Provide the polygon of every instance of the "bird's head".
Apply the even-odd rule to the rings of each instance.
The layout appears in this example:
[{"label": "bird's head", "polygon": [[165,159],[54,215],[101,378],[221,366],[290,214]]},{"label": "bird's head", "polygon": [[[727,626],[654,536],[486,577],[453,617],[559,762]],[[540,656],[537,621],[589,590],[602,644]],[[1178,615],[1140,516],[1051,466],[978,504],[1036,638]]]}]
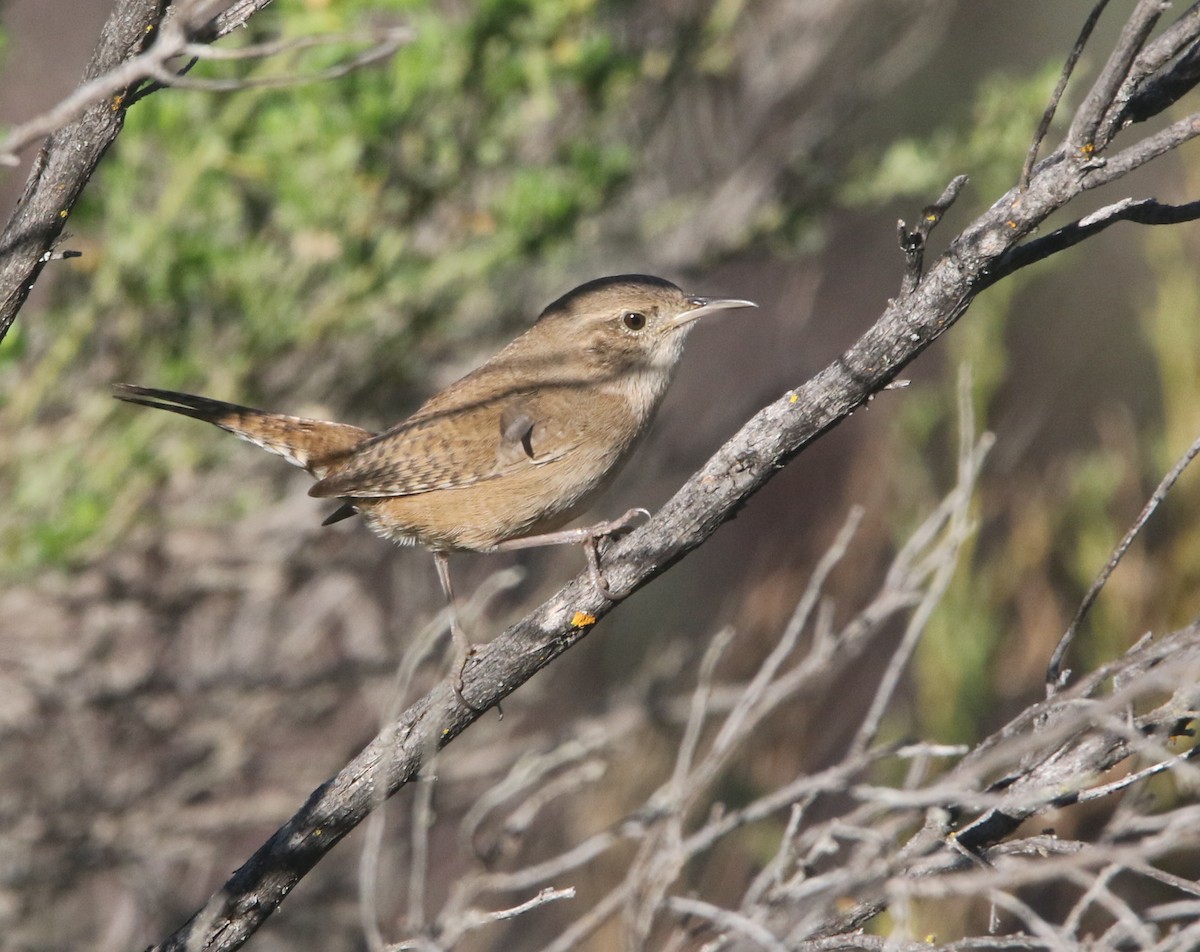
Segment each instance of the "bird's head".
[{"label": "bird's head", "polygon": [[599,371],[617,374],[634,370],[670,371],[679,360],[685,337],[699,318],[723,310],[758,306],[747,300],[711,298],[688,294],[669,281],[648,275],[628,274],[597,279],[578,287],[549,305],[539,318],[534,330],[548,338],[570,339],[570,349],[581,355]]}]

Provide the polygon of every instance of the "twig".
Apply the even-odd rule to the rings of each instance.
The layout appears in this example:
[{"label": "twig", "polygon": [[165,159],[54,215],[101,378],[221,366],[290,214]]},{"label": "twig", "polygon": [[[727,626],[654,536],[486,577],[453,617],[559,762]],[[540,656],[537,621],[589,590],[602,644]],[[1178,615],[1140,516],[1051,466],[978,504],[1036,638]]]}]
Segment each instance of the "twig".
[{"label": "twig", "polygon": [[[105,25],[80,87],[45,113],[13,128],[0,141],[0,163],[16,164],[18,151],[48,136],[27,181],[22,199],[0,238],[0,342],[4,338],[32,289],[76,202],[104,154],[119,133],[131,103],[167,83],[194,83],[167,69],[167,63],[190,49],[193,53],[242,26],[271,0],[240,0],[217,14],[223,3],[185,2],[172,5],[163,0],[119,0]],[[400,27],[378,33],[378,44],[351,61],[318,73],[315,78],[335,76],[390,54],[410,35]]]},{"label": "twig", "polygon": [[680,806],[686,803],[688,790],[695,788],[688,782],[696,750],[708,712],[715,668],[734,637],[734,628],[727,627],[718,631],[711,641],[701,662],[697,685],[692,696],[691,711],[679,747],[672,776],[667,786],[667,799]]},{"label": "twig", "polygon": [[735,932],[749,939],[761,948],[774,952],[788,952],[788,947],[774,936],[772,932],[760,924],[736,912],[696,899],[673,896],[667,900],[670,910],[684,916],[698,916],[710,922],[719,929]]},{"label": "twig", "polygon": [[871,703],[850,746],[851,753],[862,752],[873,742],[902,673],[946,590],[958,565],[958,554],[974,529],[969,516],[971,494],[984,459],[994,442],[994,437],[988,433],[976,443],[971,398],[971,374],[965,365],[960,373],[958,399],[960,424],[958,474],[956,485],[939,509],[946,512],[944,543],[937,546],[932,556],[932,577],[919,603],[908,619],[904,635],[889,660]]},{"label": "twig", "polygon": [[608,893],[587,912],[559,934],[557,938],[544,948],[541,952],[572,952],[581,946],[583,942],[606,922],[627,898],[629,893],[628,883],[622,883]]},{"label": "twig", "polygon": [[1113,51],[1097,79],[1081,105],[1067,135],[1067,145],[1078,155],[1088,159],[1104,150],[1111,136],[1111,129],[1106,129],[1104,135],[1099,134],[1100,126],[1113,108],[1118,91],[1122,89],[1136,59],[1158,19],[1169,5],[1165,0],[1140,0],[1124,26]]},{"label": "twig", "polygon": [[1126,198],[1095,211],[1042,237],[1017,246],[999,260],[991,276],[993,282],[1075,245],[1121,221],[1150,225],[1168,225],[1200,219],[1200,201],[1177,205],[1163,204],[1154,199],[1139,199]]},{"label": "twig", "polygon": [[1000,889],[991,889],[986,894],[991,902],[1003,908],[1020,919],[1032,933],[1046,942],[1048,947],[1056,952],[1074,952],[1074,946],[1061,931],[1053,926],[1040,915],[1028,904]]},{"label": "twig", "polygon": [[525,902],[509,908],[488,912],[472,911],[468,916],[464,931],[476,929],[491,923],[509,920],[537,908],[556,901],[575,898],[576,892],[574,887],[558,889],[551,887],[546,887],[535,896]]},{"label": "twig", "polygon": [[[1097,873],[1093,874],[1080,870],[1069,870],[1064,878],[1068,881],[1072,881],[1084,891],[1062,923],[1062,931],[1070,936],[1078,930],[1085,914],[1093,905],[1103,907],[1116,921],[1113,927],[1121,929],[1126,939],[1132,939],[1137,948],[1147,949],[1154,943],[1155,933],[1126,902],[1114,893],[1110,883],[1126,870],[1122,864],[1113,862],[1107,865]],[[1119,947],[1115,943],[1112,948]]]},{"label": "twig", "polygon": [[1051,656],[1045,676],[1047,696],[1053,696],[1064,684],[1071,672],[1062,668],[1063,660],[1073,641],[1081,624],[1105,585],[1140,532],[1187,467],[1200,452],[1200,439],[1197,439],[1161,481],[1137,518],[1110,556],[1107,562],[1086,593],[1065,633],[1061,637]]},{"label": "twig", "polygon": [[968,181],[967,175],[960,175],[952,179],[938,199],[923,209],[917,227],[910,230],[903,218],[897,222],[898,239],[906,261],[901,293],[905,295],[912,293],[920,282],[924,268],[924,257],[928,236],[954,202]]},{"label": "twig", "polygon": [[1171,769],[1200,755],[1200,748],[1194,748],[1170,759],[1152,765],[1118,780],[1058,800],[1062,805],[1082,803],[1103,798],[1122,791],[1135,784],[1150,777]]},{"label": "twig", "polygon": [[185,34],[181,15],[149,22],[145,28],[145,35],[154,39],[144,50],[83,83],[54,106],[32,119],[12,127],[0,142],[0,164],[15,165],[19,162],[17,155],[19,151],[80,117],[87,108],[110,97],[122,94],[113,104],[114,111],[126,108],[123,93],[150,76],[162,64],[181,53],[189,41]]},{"label": "twig", "polygon": [[[340,78],[365,67],[390,58],[404,45],[412,40],[415,35],[408,27],[393,27],[339,37],[331,36],[318,38],[327,43],[340,42],[372,42],[370,47],[341,63],[308,73],[292,73],[275,76],[252,76],[233,79],[216,79],[191,77],[162,68],[155,69],[151,74],[160,86],[211,92],[233,92],[248,89],[264,89],[285,88]],[[188,50],[199,48],[207,52],[207,48],[189,44]],[[195,57],[200,60],[213,58],[205,54]],[[227,55],[227,59],[240,58]]]},{"label": "twig", "polygon": [[1107,156],[1101,164],[1094,164],[1088,171],[1084,184],[1085,188],[1091,189],[1107,184],[1144,165],[1148,162],[1176,148],[1200,134],[1200,113],[1193,113],[1121,151]]},{"label": "twig", "polygon": [[[1113,125],[1119,127],[1141,121],[1148,116],[1159,113],[1178,100],[1187,90],[1178,80],[1190,76],[1194,79],[1200,51],[1196,44],[1196,27],[1200,12],[1200,3],[1193,3],[1177,20],[1139,54],[1117,98],[1122,107],[1112,115]],[[1178,56],[1182,60],[1160,76],[1155,75]]]},{"label": "twig", "polygon": [[812,575],[781,637],[745,687],[737,704],[727,717],[712,745],[712,750],[718,753],[731,750],[748,729],[746,722],[751,710],[756,707],[763,708],[763,691],[775,678],[776,673],[793,650],[817,602],[828,576],[843,558],[864,516],[863,507],[853,506],[834,540],[813,569]]},{"label": "twig", "polygon": [[1019,180],[1019,188],[1026,189],[1042,143],[1047,133],[1070,78],[1086,44],[1092,33],[1097,22],[1109,0],[1099,0],[1086,20],[1074,45],[1064,64],[1059,79],[1040,120],[1024,162]]},{"label": "twig", "polygon": [[576,892],[574,887],[561,888],[546,887],[533,897],[515,906],[491,911],[472,909],[466,910],[444,934],[439,936],[440,943],[435,946],[425,936],[418,936],[384,947],[383,952],[403,952],[431,948],[452,948],[468,933],[494,923],[513,919],[548,904],[562,900],[575,898]]},{"label": "twig", "polygon": [[[90,106],[130,89],[150,77],[165,86],[221,91],[231,91],[255,86],[276,87],[339,77],[357,69],[389,57],[415,36],[409,27],[393,27],[308,37],[253,45],[238,50],[218,51],[195,41],[184,29],[178,16],[165,21],[152,45],[143,52],[83,84],[40,115],[15,126],[0,140],[0,165],[18,165],[18,152],[77,118]],[[165,63],[185,54],[194,60],[263,58],[319,45],[371,43],[371,48],[348,61],[311,74],[226,80],[190,80],[166,68]],[[131,101],[116,102],[114,109],[127,108]]]},{"label": "twig", "polygon": [[[599,732],[588,732],[591,736],[586,738],[578,735],[567,742],[557,744],[547,753],[526,753],[514,763],[505,777],[485,791],[467,812],[460,825],[460,842],[485,860],[490,858],[487,853],[481,853],[476,844],[476,834],[488,816],[502,804],[524,794],[523,802],[527,804],[534,794],[528,792],[546,776],[571,765],[590,763],[587,759],[608,741],[617,737]],[[504,828],[509,832],[508,823]]]}]

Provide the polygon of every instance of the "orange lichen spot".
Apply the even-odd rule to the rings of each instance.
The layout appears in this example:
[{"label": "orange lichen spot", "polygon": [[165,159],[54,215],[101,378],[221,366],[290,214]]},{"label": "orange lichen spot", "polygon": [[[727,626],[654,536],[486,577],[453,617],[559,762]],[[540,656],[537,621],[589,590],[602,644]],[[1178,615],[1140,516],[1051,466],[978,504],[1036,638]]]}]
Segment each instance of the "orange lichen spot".
[{"label": "orange lichen spot", "polygon": [[113,97],[111,107],[114,112],[119,110],[124,103],[125,97],[123,94],[119,94]]},{"label": "orange lichen spot", "polygon": [[1010,220],[1005,223],[1009,228],[1014,230],[1018,228],[1018,224],[1014,221]]},{"label": "orange lichen spot", "polygon": [[575,628],[585,628],[595,624],[597,620],[594,615],[580,611],[576,611],[571,620],[571,626]]},{"label": "orange lichen spot", "polygon": [[59,217],[63,219],[67,218],[69,214],[69,210],[64,208],[59,211]]},{"label": "orange lichen spot", "polygon": [[789,403],[793,404],[797,403],[799,399],[799,395],[794,391],[789,394]]},{"label": "orange lichen spot", "polygon": [[1081,149],[1082,153],[1087,156],[1091,156],[1095,151],[1095,144],[1090,142],[1083,145]]}]

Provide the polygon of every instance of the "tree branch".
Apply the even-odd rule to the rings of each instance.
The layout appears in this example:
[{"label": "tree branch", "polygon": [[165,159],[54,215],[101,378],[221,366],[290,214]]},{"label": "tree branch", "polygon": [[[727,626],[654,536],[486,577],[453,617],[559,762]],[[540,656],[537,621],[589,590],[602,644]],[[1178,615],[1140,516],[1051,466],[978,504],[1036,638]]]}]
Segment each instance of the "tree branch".
[{"label": "tree branch", "polygon": [[1078,110],[1067,135],[1067,145],[1080,154],[1090,155],[1102,151],[1110,141],[1117,115],[1124,103],[1117,98],[1119,93],[1129,97],[1133,92],[1125,81],[1133,79],[1131,73],[1135,60],[1146,43],[1158,19],[1169,7],[1167,0],[1140,0],[1122,30],[1116,45],[1105,66]]},{"label": "tree branch", "polygon": [[272,0],[186,0],[172,4],[167,0],[121,0],[105,25],[79,88],[45,113],[11,129],[0,142],[0,164],[17,164],[16,152],[49,135],[34,164],[23,194],[0,239],[0,342],[4,338],[46,263],[55,258],[52,249],[83,190],[107,150],[120,132],[129,106],[150,93],[170,85],[228,92],[253,86],[283,86],[335,78],[392,55],[412,34],[407,28],[393,27],[255,46],[220,58],[266,57],[334,41],[368,43],[368,48],[344,62],[310,74],[247,80],[191,80],[166,65],[178,57],[206,58],[208,45],[243,26]]},{"label": "tree branch", "polygon": [[[87,181],[123,126],[126,105],[122,94],[110,100],[94,101],[80,116],[51,134],[35,161],[18,206],[0,237],[0,342],[28,296]],[[141,54],[161,24],[168,0],[120,0],[103,28],[100,40],[84,73],[84,84],[117,70],[121,64]]]},{"label": "tree branch", "polygon": [[1174,224],[1200,219],[1200,201],[1177,205],[1164,204],[1152,199],[1137,200],[1126,198],[1096,211],[1049,234],[1021,245],[1002,257],[993,271],[993,283],[1021,269],[1069,248],[1121,221],[1152,225]]},{"label": "tree branch", "polygon": [[1047,134],[1067,85],[1082,53],[1095,27],[1109,0],[1098,0],[1088,17],[1074,45],[1063,66],[1054,90],[1040,120],[1025,159],[1018,184],[1023,188],[1027,186],[1042,143]]}]

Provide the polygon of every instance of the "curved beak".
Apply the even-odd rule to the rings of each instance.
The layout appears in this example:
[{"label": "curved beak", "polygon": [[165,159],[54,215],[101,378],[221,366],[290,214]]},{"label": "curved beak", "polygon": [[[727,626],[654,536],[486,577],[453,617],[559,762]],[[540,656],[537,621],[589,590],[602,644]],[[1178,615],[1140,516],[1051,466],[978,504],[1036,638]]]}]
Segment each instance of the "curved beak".
[{"label": "curved beak", "polygon": [[676,316],[670,325],[674,328],[682,327],[706,315],[723,310],[745,308],[757,308],[757,304],[748,300],[732,299],[720,299],[695,296],[689,296],[688,301],[693,307]]}]

